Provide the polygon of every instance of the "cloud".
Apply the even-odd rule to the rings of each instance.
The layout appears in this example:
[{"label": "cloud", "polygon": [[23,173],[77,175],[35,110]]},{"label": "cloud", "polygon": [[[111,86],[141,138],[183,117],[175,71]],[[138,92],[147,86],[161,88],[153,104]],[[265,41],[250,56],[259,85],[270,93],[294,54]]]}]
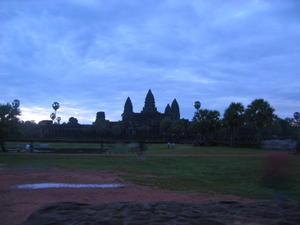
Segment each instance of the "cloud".
[{"label": "cloud", "polygon": [[0,2],[0,101],[5,102],[19,98],[23,104],[23,118],[37,120],[50,117],[47,110],[54,100],[64,105],[61,110],[64,121],[76,114],[82,123],[91,123],[94,119],[97,111],[106,111],[107,117],[112,120],[120,119],[126,97],[131,96],[136,111],[141,110],[146,92],[149,88],[153,89],[158,107],[162,112],[167,103],[171,102],[174,97],[178,99],[181,106],[182,115],[187,118],[191,118],[193,114],[193,101],[199,100],[208,108],[212,108],[222,111],[233,101],[242,101],[246,106],[253,98],[264,97],[272,103],[280,116],[291,116],[296,109],[291,102],[298,103],[300,66],[298,62],[300,55],[300,5],[298,1],[276,1],[263,0],[241,1],[201,1],[195,0],[189,1],[173,0],[157,1],[151,0],[139,1],[135,0],[123,1],[70,0],[66,1],[51,0],[39,1],[33,0],[27,1],[5,0]]}]

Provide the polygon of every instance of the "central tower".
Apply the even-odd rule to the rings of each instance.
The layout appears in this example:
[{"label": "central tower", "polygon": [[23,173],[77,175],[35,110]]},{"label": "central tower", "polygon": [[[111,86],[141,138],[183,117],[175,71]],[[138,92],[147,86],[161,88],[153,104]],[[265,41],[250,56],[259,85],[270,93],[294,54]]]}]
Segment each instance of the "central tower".
[{"label": "central tower", "polygon": [[134,115],[133,111],[133,107],[130,97],[128,97],[126,101],[124,106],[124,110],[122,116],[123,120],[125,120],[131,117],[132,117],[133,113]]},{"label": "central tower", "polygon": [[145,103],[144,107],[143,108],[142,113],[155,113],[157,112],[157,108],[155,106],[155,100],[152,92],[150,88],[146,96]]}]

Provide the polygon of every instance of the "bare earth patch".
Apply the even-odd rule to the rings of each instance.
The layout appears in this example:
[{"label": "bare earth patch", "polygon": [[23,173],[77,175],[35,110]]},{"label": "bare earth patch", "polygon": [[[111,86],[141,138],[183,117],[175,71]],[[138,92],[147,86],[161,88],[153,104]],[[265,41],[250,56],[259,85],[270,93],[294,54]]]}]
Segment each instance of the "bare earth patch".
[{"label": "bare earth patch", "polygon": [[111,203],[92,205],[77,203],[62,203],[51,204],[44,207],[33,213],[22,225],[69,225],[73,224],[80,225],[94,225],[98,224],[117,225],[129,224],[134,225],[140,224],[147,225],[168,225],[172,224],[189,225],[283,225],[299,225],[300,221],[300,204],[296,202],[287,202],[280,204],[270,201],[261,201],[245,203],[224,201],[215,203],[188,203],[168,202],[146,203],[134,203],[130,202],[120,203]]},{"label": "bare earth patch", "polygon": [[[147,203],[163,201],[192,202],[190,203],[205,203],[217,201],[231,200],[238,201],[248,201],[237,196],[197,193],[199,194],[185,194],[162,190],[128,183],[121,179],[117,174],[105,172],[77,171],[70,171],[58,169],[44,170],[36,171],[38,170],[18,169],[19,170],[2,168],[0,171],[0,211],[1,225],[12,225],[19,224],[27,218],[32,213],[44,205],[49,203],[62,202],[78,202],[92,204],[119,202],[126,202]],[[54,189],[32,190],[24,190],[13,188],[14,186],[20,184],[39,183],[42,182],[77,183],[119,183],[126,184],[126,188],[114,189]]]}]

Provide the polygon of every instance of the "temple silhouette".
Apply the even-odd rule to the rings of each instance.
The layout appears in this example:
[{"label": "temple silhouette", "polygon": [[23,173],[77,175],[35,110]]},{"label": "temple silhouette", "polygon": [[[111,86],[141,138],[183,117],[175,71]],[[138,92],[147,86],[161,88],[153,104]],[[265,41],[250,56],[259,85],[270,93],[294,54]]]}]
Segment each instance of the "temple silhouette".
[{"label": "temple silhouette", "polygon": [[[155,102],[155,98],[150,88],[146,96],[144,106],[141,112],[138,113],[133,111],[133,104],[130,97],[127,98],[124,105],[124,109],[122,115],[122,120],[123,124],[132,125],[141,125],[143,124],[152,125],[157,122],[160,122],[163,118],[168,118],[172,120],[180,120],[180,108],[176,98],[172,101],[171,105],[167,104],[163,113],[158,111]],[[96,118],[95,125],[100,124],[106,122],[110,122],[105,119],[105,112],[101,111],[97,113]]]},{"label": "temple silhouette", "polygon": [[167,103],[164,113],[159,113],[157,109],[155,103],[155,99],[151,89],[150,89],[147,94],[145,99],[145,103],[143,108],[141,112],[137,113],[133,112],[133,105],[131,100],[129,96],[126,101],[124,106],[124,110],[122,116],[122,120],[125,121],[137,121],[141,122],[143,121],[145,122],[151,120],[160,120],[167,117],[174,120],[179,120],[180,118],[180,112],[179,105],[176,99],[174,99],[171,105]]},{"label": "temple silhouette", "polygon": [[[158,138],[162,130],[162,124],[167,123],[167,124],[180,122],[184,121],[180,117],[180,108],[176,99],[173,100],[171,104],[166,105],[164,112],[158,112],[156,105],[154,96],[150,88],[146,96],[144,105],[140,112],[134,112],[133,104],[129,96],[126,100],[123,112],[121,116],[122,119],[118,121],[111,121],[107,120],[104,111],[100,111],[96,113],[96,118],[93,124],[55,124],[50,120],[40,121],[37,128],[30,135],[41,138],[52,138],[56,137],[63,138],[67,137],[86,138],[112,138],[129,139],[152,138]],[[187,126],[188,121],[186,120],[180,126]]]}]

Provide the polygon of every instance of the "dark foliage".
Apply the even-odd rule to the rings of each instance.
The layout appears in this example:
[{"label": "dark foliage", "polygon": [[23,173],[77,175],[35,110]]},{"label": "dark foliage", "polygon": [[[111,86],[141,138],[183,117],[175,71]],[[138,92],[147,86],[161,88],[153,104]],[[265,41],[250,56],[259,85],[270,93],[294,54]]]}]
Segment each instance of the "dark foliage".
[{"label": "dark foliage", "polygon": [[20,102],[19,100],[15,100],[11,103],[4,104],[0,104],[0,147],[2,151],[6,151],[4,143],[5,139],[11,133],[15,131],[18,123],[18,117],[16,116],[20,115],[20,111],[19,106],[20,106]]},{"label": "dark foliage", "polygon": [[78,120],[78,119],[74,117],[70,117],[68,123],[68,125],[75,126],[79,125]]},{"label": "dark foliage", "polygon": [[193,131],[199,135],[200,139],[202,139],[204,143],[210,143],[215,139],[217,131],[218,131],[221,126],[220,115],[220,114],[217,110],[200,109],[199,111],[195,113],[195,115],[193,119],[192,126]]},{"label": "dark foliage", "polygon": [[[198,144],[220,144],[240,146],[243,145],[259,145],[260,141],[264,139],[275,138],[285,138],[300,139],[300,113],[295,113],[292,118],[281,119],[274,114],[274,110],[270,104],[263,99],[256,99],[245,109],[242,103],[231,103],[225,111],[222,119],[219,111],[214,110],[202,109],[200,101],[195,101],[194,106],[196,110],[192,121],[184,119],[180,119],[180,106],[175,98],[172,103],[167,105],[163,114],[156,109],[154,94],[149,90],[145,99],[145,104],[141,112],[134,112],[132,102],[129,96],[126,100],[122,117],[122,121],[112,122],[105,119],[105,112],[97,112],[95,122],[91,125],[80,125],[75,117],[70,117],[68,123],[54,123],[50,120],[41,121],[37,124],[30,121],[20,123],[20,129],[19,137],[28,138],[71,138],[94,139],[107,140],[111,139],[155,141],[180,142],[195,142]],[[17,100],[10,104],[0,105],[0,112],[1,138],[2,142],[7,137],[16,138],[18,134],[11,132],[17,129],[10,129],[19,122],[17,117],[20,113],[19,107],[20,103]],[[59,103],[53,102],[53,108],[55,111],[54,116],[59,107]]]},{"label": "dark foliage", "polygon": [[230,132],[230,144],[232,145],[234,144],[234,140],[236,137],[238,128],[242,127],[244,124],[245,119],[244,110],[245,112],[244,107],[242,103],[231,103],[227,109],[225,111],[223,120],[225,128],[227,126]]}]

